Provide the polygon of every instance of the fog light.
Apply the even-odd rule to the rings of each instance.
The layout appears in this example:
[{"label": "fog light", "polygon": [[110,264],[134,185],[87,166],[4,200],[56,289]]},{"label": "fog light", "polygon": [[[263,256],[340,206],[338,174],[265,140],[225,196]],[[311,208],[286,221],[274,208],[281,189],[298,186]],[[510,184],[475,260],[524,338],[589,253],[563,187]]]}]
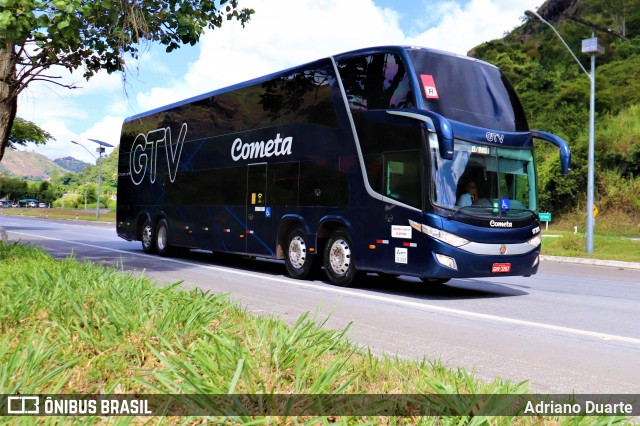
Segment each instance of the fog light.
[{"label": "fog light", "polygon": [[537,256],[536,257],[532,265],[532,267],[536,267],[539,263],[539,255]]},{"label": "fog light", "polygon": [[437,260],[441,265],[446,267],[457,271],[457,265],[455,259],[451,257],[436,253],[436,258]]},{"label": "fog light", "polygon": [[541,239],[539,234],[528,241],[529,244],[534,247],[538,247],[541,243]]}]

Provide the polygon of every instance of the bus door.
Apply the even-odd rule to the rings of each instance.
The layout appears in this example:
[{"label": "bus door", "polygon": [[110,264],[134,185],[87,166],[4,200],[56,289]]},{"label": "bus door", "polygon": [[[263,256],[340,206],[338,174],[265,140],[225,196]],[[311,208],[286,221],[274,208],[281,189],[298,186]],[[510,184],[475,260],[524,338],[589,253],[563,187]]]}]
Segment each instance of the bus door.
[{"label": "bus door", "polygon": [[[417,274],[421,272],[422,254],[423,247],[418,244],[421,240],[419,233],[410,225],[411,221],[420,222],[422,214],[421,210],[422,204],[421,156],[419,151],[402,151],[400,152],[385,152],[383,158],[383,195],[392,202],[384,202],[384,221],[389,243],[385,245],[385,260],[384,265],[400,274],[404,273]],[[390,200],[396,201],[402,204],[397,204]]]},{"label": "bus door", "polygon": [[248,165],[246,211],[246,253],[251,254],[262,255],[267,254],[271,255],[272,251],[266,238],[271,210],[267,203],[266,184],[267,186],[267,163],[261,163]]}]

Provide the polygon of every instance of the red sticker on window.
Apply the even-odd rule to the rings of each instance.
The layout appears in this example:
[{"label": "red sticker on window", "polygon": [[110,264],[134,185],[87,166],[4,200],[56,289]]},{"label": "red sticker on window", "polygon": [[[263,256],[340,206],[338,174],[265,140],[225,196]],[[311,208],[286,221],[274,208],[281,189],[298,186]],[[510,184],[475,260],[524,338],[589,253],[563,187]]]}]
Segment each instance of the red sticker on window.
[{"label": "red sticker on window", "polygon": [[437,99],[439,98],[434,79],[432,75],[421,74],[421,78],[425,93],[426,98],[431,99]]}]

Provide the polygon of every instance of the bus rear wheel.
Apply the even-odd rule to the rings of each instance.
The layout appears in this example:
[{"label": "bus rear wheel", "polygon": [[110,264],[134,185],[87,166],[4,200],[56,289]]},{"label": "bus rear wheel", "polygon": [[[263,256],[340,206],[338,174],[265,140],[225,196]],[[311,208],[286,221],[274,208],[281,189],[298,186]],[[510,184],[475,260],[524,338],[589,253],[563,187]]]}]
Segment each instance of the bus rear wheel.
[{"label": "bus rear wheel", "polygon": [[346,231],[342,229],[337,229],[331,236],[327,242],[324,252],[324,264],[327,276],[333,284],[346,287],[350,286],[356,276],[356,268],[354,260],[354,254],[352,248],[352,243]]},{"label": "bus rear wheel", "polygon": [[155,233],[155,245],[157,253],[161,256],[165,256],[169,255],[171,246],[168,243],[169,228],[166,219],[161,219],[158,223]]},{"label": "bus rear wheel", "polygon": [[298,227],[289,232],[286,242],[286,246],[285,263],[288,274],[292,277],[298,279],[304,279],[308,277],[312,270],[314,258],[308,251],[307,237],[302,228]]},{"label": "bus rear wheel", "polygon": [[154,243],[154,231],[153,224],[150,220],[146,220],[143,224],[141,232],[141,240],[142,248],[145,253],[153,253],[155,248]]}]

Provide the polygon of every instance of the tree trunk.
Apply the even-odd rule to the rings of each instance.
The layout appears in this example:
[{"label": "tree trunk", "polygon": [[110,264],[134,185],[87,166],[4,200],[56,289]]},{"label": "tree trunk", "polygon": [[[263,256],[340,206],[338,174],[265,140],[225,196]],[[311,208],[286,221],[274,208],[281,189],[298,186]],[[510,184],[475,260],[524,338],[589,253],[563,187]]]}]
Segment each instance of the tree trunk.
[{"label": "tree trunk", "polygon": [[19,85],[16,79],[16,73],[17,69],[16,64],[17,58],[15,54],[15,46],[13,42],[6,40],[0,40],[0,162],[2,159],[9,141],[10,132],[17,112],[17,99],[19,92]]}]

